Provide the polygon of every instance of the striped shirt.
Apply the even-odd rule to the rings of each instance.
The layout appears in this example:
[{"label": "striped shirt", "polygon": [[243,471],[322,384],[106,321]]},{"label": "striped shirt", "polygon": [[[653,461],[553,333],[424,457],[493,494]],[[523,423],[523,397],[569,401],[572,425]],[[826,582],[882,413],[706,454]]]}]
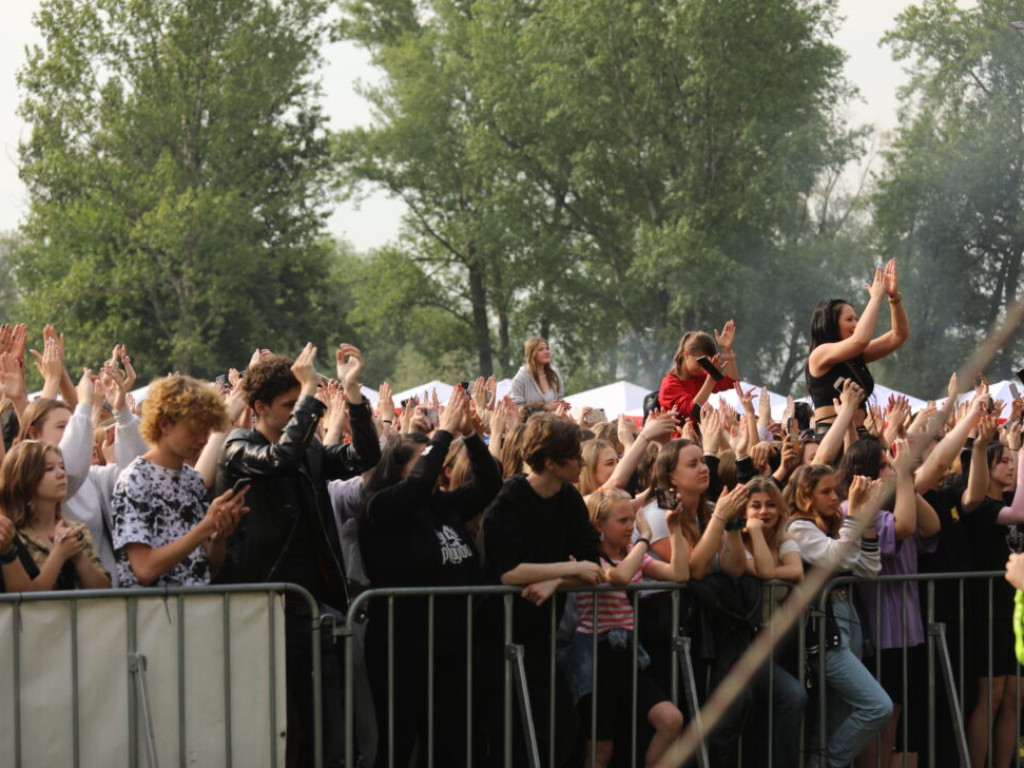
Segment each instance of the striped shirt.
[{"label": "striped shirt", "polygon": [[[602,634],[614,629],[634,630],[634,613],[630,595],[623,591],[598,592],[597,610],[598,634]],[[583,634],[594,634],[594,592],[578,592],[576,597],[579,620],[577,632]],[[629,583],[637,583],[643,580],[645,570],[655,559],[646,553],[639,568]],[[619,562],[609,561],[602,557],[601,565],[605,567],[615,567]]]}]

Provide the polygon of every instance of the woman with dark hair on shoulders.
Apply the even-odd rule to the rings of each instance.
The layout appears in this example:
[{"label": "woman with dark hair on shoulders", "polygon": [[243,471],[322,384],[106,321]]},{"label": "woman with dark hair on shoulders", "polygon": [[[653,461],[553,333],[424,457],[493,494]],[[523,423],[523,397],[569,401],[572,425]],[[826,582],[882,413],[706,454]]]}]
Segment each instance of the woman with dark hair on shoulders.
[{"label": "woman with dark hair on shoulders", "polygon": [[[819,302],[812,314],[810,330],[810,352],[805,373],[806,385],[814,407],[816,430],[820,436],[827,432],[836,415],[832,402],[838,391],[835,383],[840,379],[853,379],[864,391],[866,400],[872,394],[874,382],[867,365],[892,353],[906,341],[910,334],[909,322],[898,286],[896,263],[894,258],[883,268],[877,268],[872,282],[868,287],[870,299],[860,318],[846,299],[830,299]],[[887,295],[890,307],[891,330],[873,339],[882,300]],[[863,402],[854,423],[861,428],[866,414],[866,406]]]},{"label": "woman with dark hair on shoulders", "polygon": [[552,354],[548,342],[541,337],[531,337],[524,344],[525,364],[521,367],[512,380],[509,395],[517,406],[532,405],[542,405],[545,410],[554,411],[563,399],[563,383],[558,373],[551,365]]},{"label": "woman with dark hair on shoulders", "polygon": [[[700,406],[706,403],[712,393],[732,389],[739,378],[733,347],[735,328],[734,320],[728,320],[720,333],[714,330],[714,338],[703,332],[693,331],[685,333],[682,337],[674,357],[672,369],[666,373],[659,387],[658,402],[663,410],[675,409],[681,417],[699,421]],[[705,358],[724,373],[724,377],[717,382],[711,377],[699,361]]]},{"label": "woman with dark hair on shoulders", "polygon": [[[359,523],[359,544],[372,588],[470,586],[480,581],[480,559],[466,523],[481,513],[500,490],[502,482],[498,467],[483,441],[483,425],[462,389],[456,389],[440,418],[440,426],[429,441],[407,434],[389,441],[376,468],[364,484],[365,511]],[[371,600],[366,638],[367,660],[380,729],[377,765],[408,765],[418,739],[422,752],[427,744],[428,668],[432,662],[438,684],[434,688],[435,748],[434,762],[439,765],[459,765],[465,763],[465,726],[466,604],[465,597],[433,600],[435,636],[433,660],[427,660],[429,615],[427,598],[397,598],[393,605],[394,671],[389,696],[388,649],[389,623],[388,601]],[[451,491],[438,490],[450,446],[461,434],[472,471],[472,479]],[[394,702],[394,732],[388,735],[388,699]],[[388,746],[393,745],[394,755],[388,755]]]}]

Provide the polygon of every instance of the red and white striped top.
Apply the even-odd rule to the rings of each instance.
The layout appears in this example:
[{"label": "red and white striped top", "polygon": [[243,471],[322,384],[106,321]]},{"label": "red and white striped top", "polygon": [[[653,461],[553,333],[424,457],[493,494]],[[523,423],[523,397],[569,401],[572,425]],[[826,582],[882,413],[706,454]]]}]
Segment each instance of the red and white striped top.
[{"label": "red and white striped top", "polygon": [[[610,591],[597,594],[598,600],[597,607],[598,635],[614,629],[634,630],[634,614],[631,597],[625,591]],[[594,618],[593,599],[596,593],[588,592],[578,592],[576,596],[579,620],[577,632],[584,634],[594,634]],[[646,553],[639,568],[632,578],[630,583],[637,583],[643,580],[644,571],[655,559]],[[606,567],[615,567],[619,562],[609,561],[602,557],[601,564]]]}]

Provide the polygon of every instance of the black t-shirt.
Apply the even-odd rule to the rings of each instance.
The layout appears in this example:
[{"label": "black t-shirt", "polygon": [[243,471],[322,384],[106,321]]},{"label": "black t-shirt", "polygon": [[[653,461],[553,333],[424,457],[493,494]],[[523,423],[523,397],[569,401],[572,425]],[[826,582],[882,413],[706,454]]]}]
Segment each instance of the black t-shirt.
[{"label": "black t-shirt", "polygon": [[[598,564],[600,558],[600,542],[579,492],[571,484],[564,484],[559,492],[550,498],[543,498],[535,492],[523,473],[507,480],[485,515],[483,525],[486,566],[485,578],[491,583],[500,583],[501,576],[522,563],[548,563],[567,562],[572,556],[578,561],[589,560]],[[527,644],[544,641],[550,637],[549,605],[538,607],[518,597],[514,604],[514,637],[516,642]],[[564,598],[559,598],[556,615],[560,621]]]},{"label": "black t-shirt", "polygon": [[[1013,493],[1006,493],[1001,500],[988,497],[972,512],[966,515],[963,521],[972,554],[974,571],[1002,571],[1011,551],[1006,537],[1016,526],[997,523],[997,516],[1004,506],[1008,506],[1012,501]],[[1004,578],[994,578],[992,584],[993,617],[1012,620],[1014,588]],[[969,582],[968,594],[972,595],[972,601],[986,616],[989,597],[988,581],[974,579]]]}]

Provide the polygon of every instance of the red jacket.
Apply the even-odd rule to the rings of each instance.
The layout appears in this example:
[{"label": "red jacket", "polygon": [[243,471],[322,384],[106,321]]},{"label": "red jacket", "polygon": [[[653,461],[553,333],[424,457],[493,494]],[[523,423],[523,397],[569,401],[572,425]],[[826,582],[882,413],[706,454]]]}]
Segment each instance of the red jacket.
[{"label": "red jacket", "polygon": [[[684,418],[693,416],[694,399],[704,383],[707,374],[702,372],[686,380],[680,379],[675,373],[670,371],[663,379],[659,388],[659,406],[664,410],[668,410],[675,406],[678,413]],[[719,392],[734,388],[735,381],[727,375],[720,381],[715,383],[712,392]]]}]

